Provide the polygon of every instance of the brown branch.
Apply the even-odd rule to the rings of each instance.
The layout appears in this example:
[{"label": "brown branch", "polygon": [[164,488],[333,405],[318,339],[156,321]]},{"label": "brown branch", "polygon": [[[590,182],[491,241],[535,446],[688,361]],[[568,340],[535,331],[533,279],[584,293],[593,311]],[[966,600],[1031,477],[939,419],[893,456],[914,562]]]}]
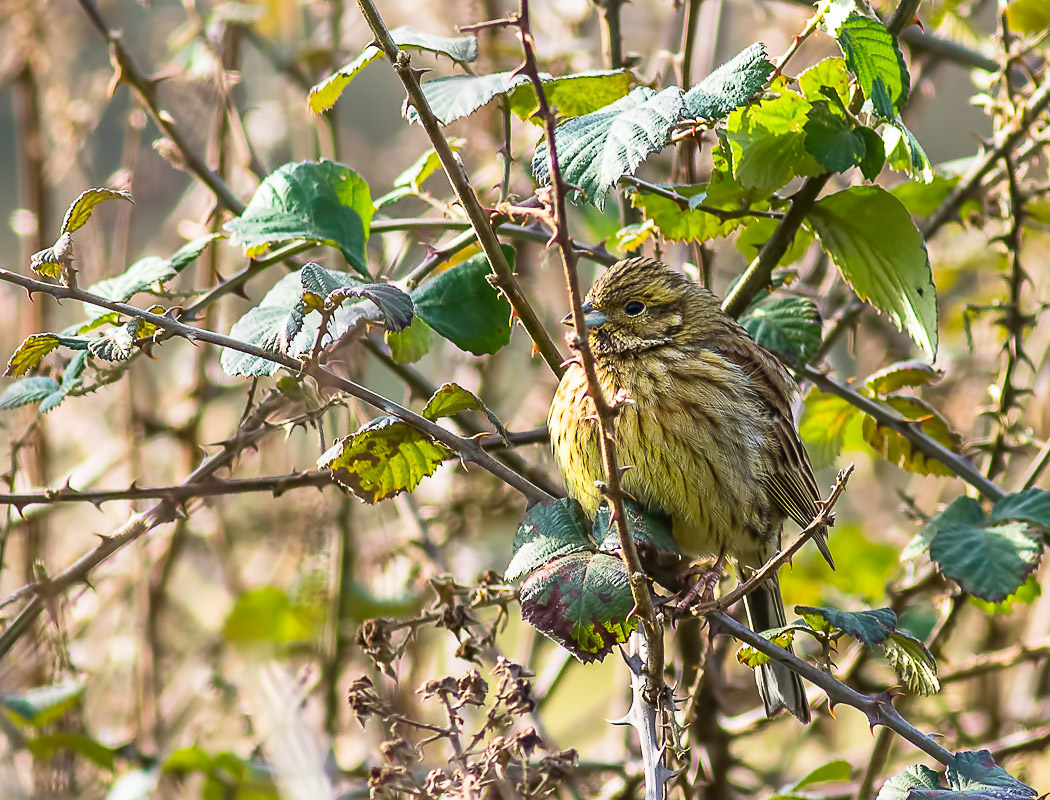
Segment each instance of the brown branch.
[{"label": "brown branch", "polygon": [[942,685],[961,681],[1009,668],[1025,663],[1042,660],[1050,657],[1050,637],[1028,643],[1022,643],[997,651],[980,654],[969,661],[943,674],[939,678]]},{"label": "brown branch", "polygon": [[495,230],[487,213],[480,203],[461,162],[452,151],[441,129],[441,124],[433,113],[422,90],[418,72],[412,68],[408,51],[401,50],[391,36],[373,0],[359,0],[359,6],[380,45],[406,89],[410,103],[415,109],[448,178],[476,233],[492,269],[494,285],[504,293],[537,349],[553,373],[559,377],[563,371],[561,354],[525,296],[502,250]]}]

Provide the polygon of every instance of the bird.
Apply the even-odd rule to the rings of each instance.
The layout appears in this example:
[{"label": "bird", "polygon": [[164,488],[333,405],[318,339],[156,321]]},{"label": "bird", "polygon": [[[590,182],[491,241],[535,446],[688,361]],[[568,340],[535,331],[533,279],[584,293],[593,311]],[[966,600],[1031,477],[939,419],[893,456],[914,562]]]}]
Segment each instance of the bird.
[{"label": "bird", "polygon": [[[776,356],[754,341],[740,323],[722,311],[716,296],[682,273],[652,258],[638,257],[617,261],[597,279],[581,307],[601,392],[610,404],[618,397],[614,434],[623,491],[651,511],[670,516],[675,540],[684,553],[697,556],[714,555],[731,558],[744,577],[779,552],[782,527],[788,517],[804,528],[818,515],[820,497],[812,466],[794,423],[790,405],[799,387]],[[603,500],[604,473],[595,408],[579,358],[569,362],[552,401],[548,421],[553,452],[569,493],[592,519]],[[756,668],[756,681],[768,717],[786,709],[805,724],[811,718],[801,679],[784,665],[774,661]],[[743,597],[748,621],[757,632],[786,625],[786,615],[776,575]],[[834,567],[823,527],[813,538],[825,558]]]}]

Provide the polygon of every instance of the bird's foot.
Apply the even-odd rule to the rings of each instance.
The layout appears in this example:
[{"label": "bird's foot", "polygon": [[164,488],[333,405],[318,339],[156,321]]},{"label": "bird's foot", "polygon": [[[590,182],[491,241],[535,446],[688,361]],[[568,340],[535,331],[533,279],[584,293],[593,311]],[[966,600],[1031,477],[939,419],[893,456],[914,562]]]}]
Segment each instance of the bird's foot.
[{"label": "bird's foot", "polygon": [[705,602],[714,600],[714,593],[723,576],[723,557],[721,556],[710,566],[699,569],[696,573],[697,579],[674,608],[674,617],[679,618],[690,616],[691,607],[698,601]]}]

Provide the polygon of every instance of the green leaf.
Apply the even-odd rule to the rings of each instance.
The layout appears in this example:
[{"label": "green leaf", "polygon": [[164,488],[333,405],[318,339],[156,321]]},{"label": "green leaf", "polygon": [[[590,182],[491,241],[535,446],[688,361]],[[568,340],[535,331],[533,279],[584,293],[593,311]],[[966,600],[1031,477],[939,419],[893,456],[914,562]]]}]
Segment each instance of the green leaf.
[{"label": "green leaf", "polygon": [[827,170],[833,172],[844,172],[853,167],[861,165],[866,155],[866,141],[859,131],[853,130],[851,123],[840,115],[831,111],[827,103],[816,102],[803,128],[805,149],[811,155]]},{"label": "green leaf", "polygon": [[[570,194],[574,202],[587,201],[602,209],[608,192],[624,174],[631,174],[648,155],[659,151],[669,143],[672,129],[681,117],[683,106],[681,89],[672,86],[658,93],[647,87],[637,87],[625,97],[595,112],[569,120],[556,129],[555,140],[559,165],[566,181],[576,187]],[[533,171],[538,184],[549,184],[548,146],[544,142],[537,149],[532,162]]]},{"label": "green leaf", "polygon": [[850,766],[847,760],[835,760],[816,768],[792,787],[791,791],[797,791],[803,788],[820,783],[829,782],[844,782],[850,780]]},{"label": "green leaf", "polygon": [[260,644],[283,645],[312,641],[318,629],[318,618],[308,607],[292,603],[285,591],[275,587],[264,587],[240,594],[224,623],[223,632],[225,640],[232,644],[245,645]]},{"label": "green leaf", "polygon": [[[909,440],[890,428],[881,426],[875,417],[864,415],[862,434],[866,442],[889,461],[910,472],[926,475],[954,476],[954,472],[945,464],[925,454]],[[946,419],[935,409],[923,400],[905,395],[890,395],[878,401],[890,406],[908,420],[919,422],[923,432],[953,452],[960,453],[961,439],[950,427]]]},{"label": "green leaf", "polygon": [[[408,188],[413,193],[419,194],[423,182],[441,167],[441,162],[435,150],[431,148],[422,154],[416,161],[396,177],[392,185],[396,188]],[[447,140],[450,150],[455,153],[462,149],[466,143],[465,139],[453,137]],[[382,204],[377,201],[377,207]]]},{"label": "green leaf", "polygon": [[84,685],[78,681],[70,679],[58,684],[40,687],[9,694],[0,694],[0,706],[14,721],[37,728],[42,727],[62,717],[65,713],[78,704],[84,692]]},{"label": "green leaf", "polygon": [[1041,586],[1036,574],[1030,574],[1023,585],[1004,600],[997,603],[991,603],[972,596],[968,598],[970,602],[987,614],[1005,615],[1012,613],[1014,606],[1018,604],[1029,605],[1041,596]]},{"label": "green leaf", "polygon": [[906,100],[910,87],[910,79],[906,65],[895,38],[880,21],[852,12],[834,34],[845,57],[848,68],[856,75],[865,97],[870,100],[876,112],[883,118],[894,119]]},{"label": "green leaf", "polygon": [[723,118],[735,109],[745,104],[758,92],[773,73],[774,67],[768,60],[764,46],[756,42],[716,69],[687,92],[683,97],[685,117],[712,121]]},{"label": "green leaf", "polygon": [[473,410],[484,410],[484,404],[474,394],[455,383],[446,383],[437,389],[427,403],[421,414],[428,419],[433,420],[454,415],[462,411]]},{"label": "green leaf", "polygon": [[1021,586],[1038,565],[1043,547],[1041,539],[1033,534],[1025,523],[1018,522],[990,522],[983,527],[961,523],[947,523],[939,526],[930,543],[930,557],[946,576],[956,581],[965,590],[985,600],[999,602],[1004,600]]},{"label": "green leaf", "polygon": [[433,341],[433,331],[417,313],[407,328],[399,332],[386,331],[384,335],[385,342],[390,349],[391,358],[398,363],[411,363],[419,360],[430,351]]},{"label": "green leaf", "polygon": [[887,162],[894,170],[905,172],[913,178],[927,184],[934,179],[932,166],[924,150],[916,138],[898,117],[882,127],[880,133],[883,140]]},{"label": "green leaf", "polygon": [[61,235],[54,245],[34,253],[30,260],[30,267],[36,273],[42,276],[57,279],[67,265],[72,263],[73,257],[73,243],[71,234],[66,233]]},{"label": "green leaf", "polygon": [[935,175],[929,182],[911,181],[897,185],[890,190],[892,194],[898,198],[909,212],[918,216],[928,216],[936,211],[942,205],[959,181],[959,177]]},{"label": "green leaf", "polygon": [[912,692],[922,697],[940,691],[940,683],[936,675],[937,669],[936,662],[932,654],[922,641],[903,630],[895,630],[883,644],[887,659],[897,674],[900,681]]},{"label": "green leaf", "polygon": [[779,94],[731,113],[727,121],[726,134],[733,153],[734,176],[745,189],[773,190],[781,187],[794,177],[818,175],[824,171],[819,163],[806,150],[804,128],[813,105],[800,95],[780,86]]},{"label": "green leaf", "polygon": [[[624,97],[630,91],[632,80],[629,70],[596,70],[556,77],[541,75],[545,95],[549,104],[560,119],[577,117],[592,113]],[[509,94],[510,110],[521,119],[543,126],[543,120],[533,116],[539,105],[533,86],[521,84],[515,87]]]},{"label": "green leaf", "polygon": [[[270,289],[258,306],[250,310],[233,325],[229,336],[276,353],[282,352],[294,358],[310,352],[316,339],[322,315],[307,308],[306,296],[327,298],[330,293],[342,288],[359,289],[367,284],[349,273],[326,270],[311,262],[298,271],[284,276]],[[378,320],[378,309],[371,301],[361,298],[357,303],[339,305],[326,329],[331,341],[337,341],[361,320]],[[275,374],[280,367],[275,362],[226,348],[221,355],[220,363],[226,374],[251,377]]]},{"label": "green leaf", "polygon": [[[740,647],[737,653],[738,662],[752,669],[771,663],[771,657],[751,646],[745,644]],[[786,649],[792,644],[797,626],[784,626],[769,630],[757,632],[762,636],[777,646]]]},{"label": "green leaf", "polygon": [[907,211],[896,198],[878,186],[856,186],[820,199],[810,211],[808,218],[821,243],[847,282],[860,297],[888,316],[900,330],[908,333],[931,361],[936,355],[938,337],[936,294],[924,241]]},{"label": "green leaf", "polygon": [[[168,258],[151,256],[140,259],[119,275],[94,284],[87,289],[88,292],[116,302],[127,302],[135,295],[142,292],[160,293],[165,283],[173,278],[199,257],[210,243],[221,237],[219,234],[209,234],[190,241]],[[106,309],[84,302],[84,310],[88,317],[93,319],[112,313]]]},{"label": "green leaf", "polygon": [[820,468],[832,465],[841,453],[844,444],[847,426],[861,413],[856,407],[836,395],[826,394],[813,387],[805,397],[803,414],[798,429],[815,468]]},{"label": "green leaf", "polygon": [[590,524],[579,502],[571,498],[560,498],[529,506],[518,528],[512,547],[512,559],[505,572],[506,581],[515,581],[561,557],[581,553],[593,553],[597,550],[589,534]]},{"label": "green leaf", "polygon": [[70,750],[83,756],[101,768],[111,771],[115,768],[116,751],[102,744],[86,734],[69,731],[61,731],[39,736],[26,741],[26,746],[37,760],[50,760],[60,750]]},{"label": "green leaf", "polygon": [[1050,0],[1013,0],[1007,5],[1006,12],[1007,24],[1012,31],[1023,34],[1040,34],[1050,27]]},{"label": "green leaf", "polygon": [[[957,753],[949,760],[945,774],[949,787],[964,794],[971,800],[1026,800],[1037,796],[1037,791],[1010,775],[1001,767],[997,765],[991,753],[987,749],[978,751],[965,751]],[[930,793],[923,792],[924,797]]]},{"label": "green leaf", "polygon": [[797,606],[795,610],[813,630],[823,631],[838,637],[836,631],[846,634],[868,646],[884,643],[897,628],[897,617],[891,608],[884,608],[854,612],[847,612],[832,608],[819,607]]},{"label": "green leaf", "polygon": [[550,561],[532,573],[524,582],[520,591],[522,616],[539,630],[567,649],[583,663],[601,660],[618,644],[624,643],[637,625],[637,617],[627,618],[634,606],[628,575],[622,558],[604,553],[576,552]]},{"label": "green leaf", "polygon": [[[512,307],[487,280],[490,270],[489,262],[483,254],[479,254],[426,280],[411,293],[415,313],[440,335],[452,342],[459,348],[477,355],[493,354],[510,342]],[[515,255],[513,248],[503,245],[503,251],[512,269]]]},{"label": "green leaf", "polygon": [[28,336],[11,357],[4,375],[8,377],[18,377],[38,368],[43,358],[60,346],[65,346],[75,350],[85,350],[88,345],[88,340],[78,337],[69,337],[51,333],[39,333]]},{"label": "green leaf", "polygon": [[822,329],[819,311],[814,303],[805,297],[781,296],[766,299],[748,309],[739,321],[755,341],[772,351],[786,357],[789,362],[804,363],[818,348],[822,339]]},{"label": "green leaf", "polygon": [[60,389],[60,383],[51,377],[39,376],[32,376],[10,383],[0,395],[0,409],[11,409],[42,401],[50,395]]},{"label": "green leaf", "polygon": [[910,560],[928,552],[930,543],[937,532],[941,528],[953,523],[978,527],[983,526],[985,519],[984,511],[977,500],[965,496],[961,496],[953,501],[935,517],[927,523],[919,533],[914,537],[901,554],[901,561]]},{"label": "green leaf", "polygon": [[1021,492],[1009,495],[997,501],[989,514],[989,522],[1010,521],[1022,521],[1050,530],[1050,492],[1037,488],[1029,488]]},{"label": "green leaf", "polygon": [[938,381],[943,375],[943,371],[935,368],[924,362],[917,360],[909,360],[892,364],[869,375],[865,382],[865,386],[871,391],[877,394],[886,394],[905,387],[919,387]]},{"label": "green leaf", "polygon": [[[530,79],[527,75],[511,72],[503,72],[485,75],[456,75],[437,78],[423,83],[421,88],[433,113],[440,123],[444,125],[467,116],[497,98],[508,94],[517,87],[529,83]],[[406,99],[401,113],[409,123],[419,123],[418,111]]]},{"label": "green leaf", "polygon": [[[681,551],[674,537],[670,518],[662,514],[651,512],[635,501],[624,498],[623,507],[629,531],[635,542],[680,555]],[[594,540],[600,542],[599,549],[606,552],[618,552],[622,549],[616,526],[611,523],[611,511],[607,502],[603,501],[599,508],[593,521],[592,536]]]},{"label": "green leaf", "polygon": [[[676,201],[661,195],[648,193],[643,190],[631,194],[631,201],[633,206],[642,210],[647,219],[651,220],[662,237],[669,241],[696,241],[701,242],[728,235],[732,231],[748,223],[746,216],[722,221],[719,217],[697,208],[684,208]],[[748,192],[740,188],[727,190],[721,193],[718,204],[707,202],[713,184],[669,185],[664,187],[685,198],[728,210],[735,210],[745,203]]]},{"label": "green leaf", "polygon": [[61,228],[61,234],[73,233],[87,223],[95,207],[102,202],[114,199],[123,199],[134,204],[134,200],[128,191],[105,188],[92,188],[80,194],[67,210]]},{"label": "green leaf", "polygon": [[442,461],[452,457],[453,452],[444,445],[431,439],[419,430],[394,417],[384,416],[367,423],[356,432],[339,440],[317,460],[318,468],[332,470],[333,478],[366,502],[372,504],[405,491],[413,491],[424,478],[433,474]]},{"label": "green leaf", "polygon": [[902,772],[885,782],[878,793],[876,800],[908,800],[913,789],[921,788],[936,789],[940,788],[939,776],[935,771],[923,765],[914,765],[908,767]]},{"label": "green leaf", "polygon": [[[335,289],[324,298],[323,305],[327,309],[340,307],[349,301],[351,305],[362,299],[370,300],[382,315],[385,326],[388,330],[399,332],[407,328],[413,318],[413,305],[410,296],[394,284],[378,282]],[[305,293],[303,300],[309,303],[308,297]]]},{"label": "green leaf", "polygon": [[886,163],[886,155],[884,146],[881,136],[871,128],[861,126],[855,129],[855,133],[863,139],[865,146],[865,154],[859,165],[862,175],[869,181],[874,181],[882,171]]},{"label": "green leaf", "polygon": [[839,98],[839,103],[844,107],[850,103],[850,78],[847,71],[846,63],[842,58],[833,57],[824,59],[800,74],[798,78],[799,87],[803,95],[811,102],[827,99],[829,90]]},{"label": "green leaf", "polygon": [[[393,40],[400,48],[424,50],[447,56],[458,63],[474,62],[478,56],[478,45],[475,36],[453,37],[443,37],[422,33],[403,25],[390,31]],[[367,66],[383,57],[382,49],[370,43],[357,57],[311,88],[308,101],[309,109],[315,113],[319,113],[332,107],[348,84]]]},{"label": "green leaf", "polygon": [[231,235],[231,243],[244,245],[246,257],[260,256],[270,245],[296,240],[312,241],[337,247],[349,264],[364,276],[368,276],[365,248],[374,211],[368,185],[356,172],[340,164],[324,159],[319,162],[308,161],[288,163],[268,175],[256,191],[242,215],[227,222],[224,227]]}]

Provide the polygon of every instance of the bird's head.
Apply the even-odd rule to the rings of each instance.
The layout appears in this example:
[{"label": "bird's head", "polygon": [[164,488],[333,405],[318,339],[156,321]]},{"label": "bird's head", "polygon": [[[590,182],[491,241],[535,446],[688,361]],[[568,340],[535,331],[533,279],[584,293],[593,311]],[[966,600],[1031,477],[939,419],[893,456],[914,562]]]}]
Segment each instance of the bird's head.
[{"label": "bird's head", "polygon": [[[721,311],[716,297],[683,274],[654,259],[638,257],[619,261],[602,274],[588,294],[583,309],[593,351],[599,357],[647,350],[712,335],[729,321]],[[562,321],[572,325],[571,314]]]}]

